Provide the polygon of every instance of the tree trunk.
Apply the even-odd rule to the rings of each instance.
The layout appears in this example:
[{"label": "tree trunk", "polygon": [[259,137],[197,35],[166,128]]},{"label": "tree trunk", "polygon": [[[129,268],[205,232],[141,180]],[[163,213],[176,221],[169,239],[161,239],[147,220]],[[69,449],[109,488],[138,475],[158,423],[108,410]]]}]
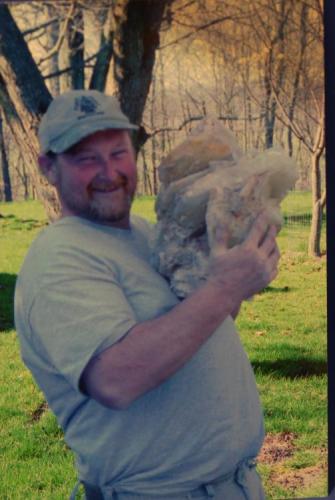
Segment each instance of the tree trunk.
[{"label": "tree trunk", "polygon": [[[171,4],[173,0],[116,0],[114,12],[117,27],[114,36],[114,76],[117,87],[117,92],[123,111],[133,123],[140,124],[149,90],[155,61],[155,52],[159,44],[159,32],[165,8]],[[135,147],[137,151],[144,143],[148,137],[143,127],[141,127],[135,138]]]},{"label": "tree trunk", "polygon": [[[158,142],[155,134],[151,140],[151,158],[152,174],[153,194],[158,195],[158,188],[157,167],[156,169],[157,161],[157,154]],[[156,97],[157,84],[156,77],[152,78],[151,96],[150,119],[150,124],[152,130],[155,126],[154,120],[155,122],[156,109],[157,101],[156,103],[157,95]]]},{"label": "tree trunk", "polygon": [[267,59],[265,66],[264,80],[265,96],[265,103],[264,107],[265,117],[264,116],[265,122],[265,148],[271,148],[273,145],[274,128],[275,124],[275,119],[276,105],[272,96],[272,88],[271,75],[272,71],[273,59],[273,47],[271,47]]},{"label": "tree trunk", "polygon": [[105,90],[110,65],[113,55],[113,45],[115,25],[115,21],[112,9],[110,7],[108,12],[101,12],[101,16],[103,24],[100,37],[100,50],[94,67],[89,85],[89,89],[96,89],[101,91]]},{"label": "tree trunk", "polygon": [[[301,9],[300,24],[300,46],[298,63],[296,69],[293,83],[293,87],[292,96],[288,112],[289,121],[293,122],[298,95],[301,76],[303,68],[307,43],[307,27],[308,25],[307,20],[308,10],[307,6],[304,2]],[[288,148],[289,156],[293,156],[293,133],[292,128],[289,124],[288,131]]]},{"label": "tree trunk", "polygon": [[1,38],[0,53],[0,95],[6,120],[20,149],[24,150],[24,155],[39,198],[43,203],[49,218],[53,219],[58,215],[59,207],[55,191],[39,173],[37,166],[37,160],[39,149],[39,145],[37,137],[37,127],[41,116],[47,108],[51,100],[50,94],[30,52],[6,5],[0,5],[0,34]]},{"label": "tree trunk", "polygon": [[13,201],[12,193],[11,180],[9,171],[9,167],[7,153],[5,148],[3,122],[2,114],[0,111],[0,158],[2,174],[3,181],[4,187],[4,199],[7,203]]},{"label": "tree trunk", "polygon": [[30,178],[39,199],[43,204],[47,215],[50,220],[54,220],[58,217],[60,209],[56,191],[39,172],[37,165],[37,161],[39,149],[38,139],[35,132],[27,130],[23,118],[18,116],[16,112],[15,107],[7,91],[5,84],[0,74],[0,93],[2,101],[4,105],[6,120],[11,131],[12,135],[21,151],[25,161]]},{"label": "tree trunk", "polygon": [[14,103],[20,117],[24,120],[27,130],[36,130],[40,115],[44,113],[50,103],[51,97],[49,92],[30,52],[6,5],[0,5],[0,33],[1,37],[0,54],[0,73],[6,86],[9,97]]},{"label": "tree trunk", "polygon": [[292,10],[292,0],[284,2],[279,2],[279,7],[280,11],[276,14],[278,18],[275,35],[269,41],[270,46],[266,61],[264,78],[265,94],[265,144],[267,149],[273,146],[274,138],[275,124],[277,112],[277,103],[272,90],[274,85],[280,91],[284,80],[286,65],[285,58],[283,57],[285,49],[285,27]]},{"label": "tree trunk", "polygon": [[312,219],[309,239],[308,252],[309,256],[317,257],[321,257],[321,235],[322,225],[323,205],[322,196],[321,179],[320,158],[320,154],[313,154],[312,159],[311,177],[312,197]]},{"label": "tree trunk", "polygon": [[[47,30],[48,41],[49,51],[56,44],[59,36],[59,23],[54,23],[49,26]],[[59,69],[58,62],[58,54],[55,52],[48,61],[48,73],[50,74],[57,73]],[[52,95],[58,95],[60,90],[59,77],[55,77],[48,80],[48,86],[50,91]],[[47,4],[46,6],[46,10],[48,18],[50,19],[54,18],[56,14],[56,10],[54,6]]]},{"label": "tree trunk", "polygon": [[[65,36],[62,44],[58,52],[58,66],[60,71],[67,69],[65,68],[70,68],[70,53],[68,36]],[[71,89],[71,75],[69,71],[65,71],[67,72],[62,73],[58,76],[59,84],[59,89],[61,94]]]},{"label": "tree trunk", "polygon": [[19,178],[24,191],[23,196],[24,196],[24,200],[28,200],[30,197],[34,199],[34,193],[33,186],[31,186],[30,181],[29,175],[27,174],[27,170],[25,165],[24,160],[21,155],[20,155],[15,166],[16,173],[18,177]]},{"label": "tree trunk", "polygon": [[142,158],[143,168],[143,191],[141,194],[149,195],[153,195],[153,191],[151,177],[148,165],[146,159],[146,155],[145,148],[142,148],[140,152]]},{"label": "tree trunk", "polygon": [[[37,166],[39,147],[37,136],[37,127],[42,115],[46,110],[51,100],[51,96],[22,35],[15,22],[7,6],[0,4],[0,90],[5,107],[5,116],[19,147],[23,152],[24,157],[39,198],[43,203],[50,219],[54,219],[59,214],[59,204],[54,190],[39,173]],[[159,33],[165,9],[174,0],[140,0],[115,0],[112,7],[117,25],[115,31],[113,44],[114,54],[114,75],[117,91],[123,110],[133,123],[140,125],[149,89],[155,60],[155,51],[159,44]],[[76,22],[70,30],[69,51],[63,46],[62,53],[69,56],[70,61],[63,66],[73,65],[71,87],[82,88],[84,80],[82,14],[80,7],[75,6],[78,10]],[[138,150],[148,137],[142,126],[135,139],[135,146]],[[62,84],[61,91],[66,90]]]},{"label": "tree trunk", "polygon": [[69,59],[71,70],[71,87],[74,89],[81,89],[85,88],[84,61],[84,30],[83,13],[82,8],[76,6],[74,15],[69,24],[68,37]]}]

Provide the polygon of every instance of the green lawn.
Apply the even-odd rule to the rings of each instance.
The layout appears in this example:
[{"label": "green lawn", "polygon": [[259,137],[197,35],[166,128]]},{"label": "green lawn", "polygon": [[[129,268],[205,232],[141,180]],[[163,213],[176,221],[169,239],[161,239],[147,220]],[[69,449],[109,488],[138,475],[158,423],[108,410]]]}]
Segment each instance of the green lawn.
[{"label": "green lawn", "polygon": [[281,208],[284,215],[286,214],[291,215],[298,215],[307,214],[311,212],[311,203],[312,197],[310,192],[304,191],[294,191],[289,194],[283,201],[281,204]]},{"label": "green lawn", "polygon": [[[282,256],[279,275],[269,288],[244,304],[237,323],[243,342],[254,367],[265,415],[267,435],[267,446],[259,467],[269,499],[292,498],[326,495],[327,398],[326,385],[326,259],[310,259],[306,256],[308,227],[296,225],[284,227],[278,238]],[[0,340],[0,499],[66,499],[76,479],[72,454],[65,444],[60,430],[52,414],[43,408],[43,397],[21,361],[12,319],[12,296],[16,275],[30,243],[46,222],[44,214],[39,202],[0,204]],[[308,194],[292,193],[285,201],[285,213],[309,213]],[[148,196],[135,200],[134,211],[154,222],[153,200]]]}]

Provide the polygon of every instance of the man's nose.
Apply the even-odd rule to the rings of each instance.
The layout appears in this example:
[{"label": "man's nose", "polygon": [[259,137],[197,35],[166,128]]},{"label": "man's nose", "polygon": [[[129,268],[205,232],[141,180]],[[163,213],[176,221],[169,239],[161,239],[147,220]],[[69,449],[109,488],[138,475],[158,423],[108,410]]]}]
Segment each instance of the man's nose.
[{"label": "man's nose", "polygon": [[100,175],[104,177],[109,179],[113,179],[117,177],[119,177],[120,174],[117,168],[116,163],[112,158],[105,158],[100,160]]}]

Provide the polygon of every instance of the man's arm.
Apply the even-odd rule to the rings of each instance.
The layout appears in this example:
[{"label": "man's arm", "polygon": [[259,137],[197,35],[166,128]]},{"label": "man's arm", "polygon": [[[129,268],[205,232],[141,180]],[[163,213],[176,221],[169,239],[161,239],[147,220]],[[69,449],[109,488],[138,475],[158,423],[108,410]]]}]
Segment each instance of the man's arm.
[{"label": "man's arm", "polygon": [[84,370],[81,380],[82,389],[90,396],[106,406],[116,409],[125,409],[137,398],[162,383],[180,369],[198,350],[201,346],[214,332],[227,316],[237,309],[240,303],[261,290],[276,277],[279,252],[275,239],[277,229],[272,226],[265,236],[266,220],[264,216],[259,216],[244,243],[229,250],[218,243],[213,256],[210,274],[205,284],[167,313],[154,319],[137,324],[127,334],[123,339],[92,359]]}]

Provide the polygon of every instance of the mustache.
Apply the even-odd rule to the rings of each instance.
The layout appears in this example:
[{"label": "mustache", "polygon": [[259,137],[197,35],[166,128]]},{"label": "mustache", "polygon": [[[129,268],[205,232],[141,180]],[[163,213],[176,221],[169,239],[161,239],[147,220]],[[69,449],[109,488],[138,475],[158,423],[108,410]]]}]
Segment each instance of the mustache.
[{"label": "mustache", "polygon": [[99,190],[110,191],[126,187],[128,183],[128,180],[126,176],[121,174],[116,177],[116,178],[112,180],[106,179],[99,179],[93,180],[90,184],[89,189],[92,190]]}]

